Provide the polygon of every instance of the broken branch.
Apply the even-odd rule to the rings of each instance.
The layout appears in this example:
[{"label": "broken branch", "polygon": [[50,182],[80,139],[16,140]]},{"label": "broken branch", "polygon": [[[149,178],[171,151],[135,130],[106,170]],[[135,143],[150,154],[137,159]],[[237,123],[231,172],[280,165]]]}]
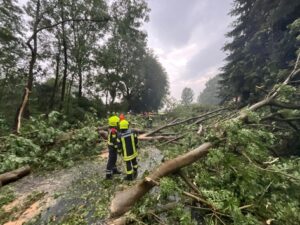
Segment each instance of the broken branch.
[{"label": "broken branch", "polygon": [[152,131],[147,133],[143,136],[146,136],[144,137],[152,135],[163,129],[178,125],[195,120],[199,119],[206,116],[219,112],[225,110],[226,110],[230,107],[226,107],[224,108],[218,109],[198,116],[189,118],[182,121],[177,122],[173,123],[173,122],[166,125],[160,127]]},{"label": "broken branch", "polygon": [[[148,192],[151,188],[155,186],[155,185],[144,180],[133,186],[129,189],[119,192],[117,192],[111,203],[110,209],[111,213],[111,217],[115,217],[120,216],[129,211],[134,204]],[[211,147],[212,147],[212,143],[205,143],[197,148],[183,155],[179,156],[174,159],[167,161],[159,166],[154,172],[150,173],[148,177],[152,178],[151,179],[159,182],[160,178],[161,178],[175,172],[182,168],[195,162],[200,158],[206,155]]]},{"label": "broken branch", "polygon": [[5,173],[0,175],[0,187],[7,184],[17,180],[27,175],[31,172],[31,168],[29,166],[25,166],[18,169]]}]

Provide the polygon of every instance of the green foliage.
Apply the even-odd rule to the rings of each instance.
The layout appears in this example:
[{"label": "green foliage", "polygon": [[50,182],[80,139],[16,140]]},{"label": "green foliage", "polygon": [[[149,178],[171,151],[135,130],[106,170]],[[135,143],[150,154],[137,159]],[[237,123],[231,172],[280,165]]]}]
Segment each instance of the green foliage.
[{"label": "green foliage", "polygon": [[132,109],[139,112],[146,111],[156,111],[162,106],[162,102],[163,98],[167,95],[169,86],[168,85],[168,80],[167,75],[160,63],[159,63],[157,58],[148,52],[143,63],[143,68],[144,66],[143,72],[144,80],[141,85],[141,89],[134,98],[134,100],[132,103],[133,107]]},{"label": "green foliage", "polygon": [[213,107],[204,106],[199,104],[191,104],[187,106],[185,106],[180,104],[178,105],[172,109],[172,111],[167,114],[169,116],[167,117],[176,118],[185,117],[185,118],[199,115],[215,108],[215,107],[211,106]]},{"label": "green foliage", "polygon": [[[87,1],[54,0],[46,1],[29,0],[22,9],[16,0],[0,1],[0,45],[1,49],[0,58],[0,114],[4,115],[10,128],[14,127],[14,121],[17,109],[21,102],[24,84],[28,84],[30,90],[29,103],[24,112],[24,118],[41,114],[47,114],[53,110],[58,110],[66,115],[70,123],[74,124],[79,120],[84,120],[84,115],[92,108],[97,110],[98,116],[103,117],[108,110],[128,111],[130,109],[138,112],[157,110],[162,106],[162,100],[168,92],[168,81],[166,73],[147,45],[146,34],[143,29],[144,23],[148,22],[149,10],[146,0],[118,0],[109,3],[105,0]],[[31,35],[36,33],[39,44],[35,47],[34,35],[28,40],[22,39],[24,33]],[[32,54],[24,56],[26,51],[32,51]],[[54,25],[49,29],[42,29],[50,25]],[[62,19],[69,21],[61,24]],[[29,64],[23,62],[33,63],[32,68]]]},{"label": "green foliage", "polygon": [[288,26],[291,31],[291,33],[296,35],[296,38],[298,46],[300,46],[300,18],[299,18],[297,19],[293,22],[293,23]]},{"label": "green foliage", "polygon": [[22,130],[23,136],[15,135],[12,134],[4,138],[4,142],[0,147],[0,151],[4,152],[0,156],[0,173],[12,170],[24,165],[28,164],[32,166],[47,169],[51,169],[57,167],[57,165],[64,166],[70,166],[74,164],[74,161],[79,160],[84,157],[88,157],[97,154],[104,146],[101,144],[97,146],[98,136],[95,125],[97,121],[93,115],[86,116],[86,120],[79,123],[77,129],[70,129],[71,127],[68,122],[64,121],[65,117],[57,112],[51,112],[48,116],[48,118],[42,115],[37,118],[31,118],[24,126]]},{"label": "green foliage", "polygon": [[175,209],[171,211],[170,215],[171,220],[175,222],[177,221],[178,222],[179,220],[179,224],[186,225],[196,225],[197,223],[197,222],[191,218],[191,214],[188,208],[185,208],[184,205],[180,204],[178,204],[178,205]]},{"label": "green foliage", "polygon": [[[188,151],[206,141],[213,141],[217,147],[209,151],[207,156],[184,169],[190,180],[197,186],[201,193],[200,197],[208,202],[216,208],[216,214],[206,204],[198,203],[183,195],[181,191],[194,192],[177,176],[164,177],[160,181],[159,191],[153,191],[149,197],[138,205],[144,211],[135,211],[138,219],[147,212],[147,208],[154,209],[175,199],[180,206],[165,213],[161,218],[169,223],[175,223],[179,221],[185,224],[193,224],[196,219],[198,223],[211,224],[247,224],[256,225],[271,220],[273,225],[286,224],[297,225],[300,221],[298,210],[299,206],[300,170],[299,157],[290,157],[275,159],[271,149],[276,150],[276,145],[283,138],[281,129],[274,131],[275,123],[265,126],[260,123],[263,116],[270,114],[269,110],[265,109],[258,112],[244,111],[248,116],[247,125],[236,119],[219,122],[218,126],[206,128],[202,138],[196,135],[192,126],[180,126],[171,128],[172,132],[186,134],[184,138],[179,140],[179,144],[170,144],[161,148],[165,156],[165,160],[171,159]],[[185,119],[184,115],[193,115],[191,107],[187,107],[185,113],[178,111],[172,114],[175,118],[181,116]],[[298,110],[280,110],[285,115],[298,115]],[[144,219],[143,222],[154,221]]]},{"label": "green foliage", "polygon": [[0,136],[4,136],[4,134],[7,134],[9,130],[9,126],[8,126],[7,122],[4,117],[2,117],[1,113],[0,115]]},{"label": "green foliage", "polygon": [[192,89],[187,87],[185,87],[182,92],[181,97],[181,103],[186,106],[187,105],[191,104],[194,98],[194,93]]},{"label": "green foliage", "polygon": [[37,162],[35,156],[40,153],[41,149],[38,145],[34,144],[32,140],[14,135],[9,135],[6,139],[3,146],[1,146],[2,151],[4,151],[4,153],[0,155],[0,173],[1,173],[15,169],[23,165],[29,164]]},{"label": "green foliage", "polygon": [[217,105],[219,104],[221,100],[219,96],[219,91],[220,87],[219,86],[220,76],[217,75],[206,82],[205,87],[205,88],[199,95],[197,99],[197,102],[204,105]]},{"label": "green foliage", "polygon": [[225,122],[223,126],[226,131],[226,141],[225,148],[232,149],[238,151],[244,151],[251,154],[255,159],[259,160],[263,160],[268,154],[268,150],[275,142],[275,136],[271,133],[262,129],[254,131],[253,129],[246,128],[242,126],[240,121],[236,120],[231,120],[226,122]]},{"label": "green foliage", "polygon": [[15,196],[13,190],[9,187],[1,187],[0,190],[0,223],[3,224],[7,221],[10,216],[10,213],[6,212],[3,208],[3,206],[11,202],[15,199]]},{"label": "green foliage", "polygon": [[226,35],[232,40],[225,45],[224,49],[228,54],[225,65],[221,74],[221,96],[228,101],[238,97],[243,104],[255,101],[262,98],[265,94],[262,90],[269,90],[277,83],[287,76],[288,72],[292,70],[297,55],[296,54],[299,48],[299,15],[300,5],[299,1],[289,0],[285,0],[263,1],[257,2],[253,0],[248,1],[240,0],[235,0],[231,14],[235,19],[232,30]]},{"label": "green foliage", "polygon": [[2,206],[6,205],[7,203],[12,202],[15,198],[13,190],[9,187],[8,186],[6,187],[2,187],[0,190],[0,208],[1,210]]},{"label": "green foliage", "polygon": [[160,180],[160,196],[164,199],[166,199],[168,196],[177,194],[178,190],[177,184],[176,183],[173,179],[166,177],[165,177]]},{"label": "green foliage", "polygon": [[278,94],[279,92],[278,96],[279,94],[278,100],[282,101],[283,102],[289,102],[290,98],[296,91],[296,87],[294,87],[290,85],[275,85],[275,89],[279,88],[279,90]]}]

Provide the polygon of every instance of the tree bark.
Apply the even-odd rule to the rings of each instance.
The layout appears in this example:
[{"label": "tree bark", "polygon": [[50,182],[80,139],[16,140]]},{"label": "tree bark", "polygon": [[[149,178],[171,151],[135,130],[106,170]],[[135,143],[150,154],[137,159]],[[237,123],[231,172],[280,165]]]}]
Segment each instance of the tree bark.
[{"label": "tree bark", "polygon": [[173,123],[172,122],[166,125],[160,127],[150,132],[145,134],[144,136],[146,137],[154,134],[164,129],[174,126],[189,122],[194,120],[199,119],[206,116],[222,111],[228,109],[228,107],[219,109],[209,112],[206,113],[198,116],[189,118],[182,121],[180,121]]},{"label": "tree bark", "polygon": [[31,168],[28,166],[26,166],[0,175],[0,187],[9,183],[17,180],[27,175],[31,172]]},{"label": "tree bark", "polygon": [[[68,61],[67,48],[67,44],[65,30],[65,22],[64,22],[61,23],[62,31],[62,43],[63,47],[64,63],[64,67],[62,83],[61,95],[60,106],[60,110],[64,109],[63,108],[64,103],[67,78],[68,66]],[[61,16],[63,22],[64,21],[64,10],[63,1],[60,1],[61,12]]]},{"label": "tree bark", "polygon": [[27,103],[29,98],[29,94],[30,92],[28,88],[26,86],[23,96],[23,101],[20,106],[17,112],[15,123],[15,127],[14,132],[18,134],[20,133],[21,123],[21,119]]},{"label": "tree bark", "polygon": [[74,78],[75,74],[73,73],[71,78],[71,82],[70,80],[69,85],[67,93],[67,114],[69,114],[70,108],[71,96],[72,98],[71,94],[72,88],[74,82]]},{"label": "tree bark", "polygon": [[[120,216],[129,211],[133,205],[149,191],[153,187],[158,183],[160,178],[161,178],[177,171],[183,167],[191,164],[195,162],[207,154],[209,150],[213,147],[213,143],[204,143],[197,148],[187,153],[177,157],[162,164],[153,172],[145,179],[139,182],[135,185],[121,192],[117,192],[112,201],[110,207],[111,216],[112,218]],[[300,69],[297,70],[300,59],[300,54],[299,54],[293,71],[292,72],[279,87],[274,87],[272,91],[262,100],[250,106],[247,110],[254,111],[264,106],[268,105],[271,101],[275,99],[283,85],[288,84],[293,77],[300,72]],[[244,122],[248,121],[248,116],[245,110],[241,110],[240,115],[235,118]],[[289,177],[295,179],[295,178],[287,174],[283,174]],[[272,172],[280,173],[276,171],[272,171]],[[249,162],[252,160],[248,158]]]},{"label": "tree bark", "polygon": [[[51,96],[49,108],[49,111],[52,111],[54,109],[54,105],[56,93],[58,85],[59,76],[60,70],[59,71],[60,65],[60,47],[58,47],[58,51],[59,51],[56,56],[56,68],[55,77],[55,81],[52,94]],[[58,45],[60,45],[59,43]]]},{"label": "tree bark", "polygon": [[82,92],[83,82],[82,74],[81,63],[77,63],[79,64],[78,67],[79,84],[78,96],[78,100],[80,100],[82,96]]},{"label": "tree bark", "polygon": [[197,125],[200,124],[205,121],[215,117],[221,115],[221,113],[216,113],[216,114],[208,116],[209,117],[199,119],[192,124],[195,124]]},{"label": "tree bark", "polygon": [[148,141],[163,140],[171,140],[177,138],[174,136],[157,136],[149,137],[142,135],[141,134],[138,138],[139,140]]},{"label": "tree bark", "polygon": [[[115,217],[120,216],[131,209],[131,208],[135,203],[137,201],[145,195],[151,188],[155,186],[154,182],[150,182],[145,179],[128,189],[121,192],[117,192],[110,205],[111,217]],[[195,162],[200,158],[206,155],[211,147],[212,147],[212,143],[205,143],[197,148],[183,155],[179,156],[160,165],[154,172],[150,173],[149,178],[154,181],[159,182],[159,179],[170,174],[175,172],[182,168]]]},{"label": "tree bark", "polygon": [[[29,98],[29,94],[32,90],[34,77],[34,72],[33,72],[36,61],[37,55],[37,32],[38,26],[40,22],[40,0],[38,0],[36,5],[35,20],[33,27],[33,33],[32,38],[33,42],[33,46],[31,45],[31,41],[27,41],[26,44],[29,48],[31,52],[31,58],[29,62],[29,68],[27,82],[26,87],[24,91],[21,103],[18,108],[15,116],[14,131],[14,132],[18,133],[20,128],[21,120],[25,111],[27,111],[26,113],[26,117],[29,117],[28,102]],[[28,89],[28,94],[27,92]]]}]

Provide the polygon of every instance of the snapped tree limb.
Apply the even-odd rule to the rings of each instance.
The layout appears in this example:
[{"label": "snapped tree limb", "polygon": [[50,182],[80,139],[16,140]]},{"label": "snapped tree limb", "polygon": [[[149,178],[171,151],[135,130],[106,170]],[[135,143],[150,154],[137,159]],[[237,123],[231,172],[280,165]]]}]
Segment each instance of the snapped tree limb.
[{"label": "snapped tree limb", "polygon": [[[128,189],[120,192],[117,192],[112,201],[110,207],[111,217],[117,217],[122,215],[130,210],[132,206],[150,190],[150,189],[156,185],[152,182],[151,183],[144,179]],[[197,148],[185,154],[179,156],[162,164],[154,171],[147,176],[153,181],[159,182],[159,179],[170,174],[175,172],[182,168],[195,162],[208,153],[210,149],[215,145],[209,142],[201,145]],[[254,111],[264,106],[268,105],[271,101],[275,99],[282,87],[290,81],[300,70],[298,66],[300,58],[300,54],[299,54],[293,71],[278,88],[274,87],[272,91],[262,100],[254,104],[246,109],[249,111]],[[232,118],[246,122],[248,119],[248,115],[246,110],[241,110],[236,118]],[[159,128],[151,132],[146,134],[146,136],[154,133],[167,127],[173,126],[179,123],[174,123]],[[194,119],[189,118],[189,119],[179,122],[181,123],[189,121]],[[295,178],[289,175],[288,178]],[[251,161],[250,157],[247,159]],[[213,114],[211,112],[207,114]]]},{"label": "snapped tree limb", "polygon": [[[133,205],[148,192],[151,188],[155,186],[155,184],[144,179],[135,185],[128,189],[120,192],[117,192],[111,203],[110,207],[111,217],[117,217],[122,215],[126,212],[130,210]],[[199,159],[207,154],[209,150],[212,146],[212,143],[205,143],[197,148],[183,155],[179,156],[174,159],[167,161],[162,164],[153,172],[147,176],[152,180],[154,180],[159,183],[159,179],[170,174],[175,172],[182,168],[195,162]]]},{"label": "snapped tree limb", "polygon": [[160,127],[152,131],[145,134],[144,136],[147,137],[145,136],[150,136],[164,129],[175,126],[185,123],[202,118],[215,113],[226,110],[230,107],[226,107],[224,108],[218,109],[198,116],[189,118],[182,121],[174,122],[176,123],[172,122],[166,125]]},{"label": "snapped tree limb", "polygon": [[17,180],[27,175],[31,172],[31,168],[29,166],[25,166],[18,169],[5,173],[0,175],[0,187],[7,184]]},{"label": "snapped tree limb", "polygon": [[18,110],[18,111],[15,123],[16,124],[15,131],[18,135],[20,133],[21,123],[21,121],[25,107],[26,107],[29,97],[30,90],[29,92],[29,90],[26,86],[23,96],[23,100],[19,109]]}]

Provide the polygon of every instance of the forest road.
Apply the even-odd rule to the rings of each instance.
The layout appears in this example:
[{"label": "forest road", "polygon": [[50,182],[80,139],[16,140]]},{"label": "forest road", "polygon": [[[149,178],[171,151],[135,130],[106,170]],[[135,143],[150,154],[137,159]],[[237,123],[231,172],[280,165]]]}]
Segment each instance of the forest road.
[{"label": "forest road", "polygon": [[[16,195],[16,199],[3,207],[4,212],[11,213],[10,220],[3,225],[41,224],[59,224],[69,220],[72,221],[73,217],[80,215],[80,219],[85,224],[101,224],[107,215],[107,204],[104,209],[102,204],[108,203],[115,192],[131,184],[123,181],[123,175],[117,175],[111,180],[105,180],[105,170],[107,159],[107,154],[103,153],[92,160],[77,162],[77,165],[70,168],[47,172],[39,173],[34,173],[14,183],[10,184]],[[141,178],[145,172],[150,171],[156,166],[161,163],[163,157],[160,151],[154,147],[147,147],[140,150],[139,163],[139,175],[137,179]],[[124,171],[124,164],[119,156],[117,164],[120,169]]]}]

